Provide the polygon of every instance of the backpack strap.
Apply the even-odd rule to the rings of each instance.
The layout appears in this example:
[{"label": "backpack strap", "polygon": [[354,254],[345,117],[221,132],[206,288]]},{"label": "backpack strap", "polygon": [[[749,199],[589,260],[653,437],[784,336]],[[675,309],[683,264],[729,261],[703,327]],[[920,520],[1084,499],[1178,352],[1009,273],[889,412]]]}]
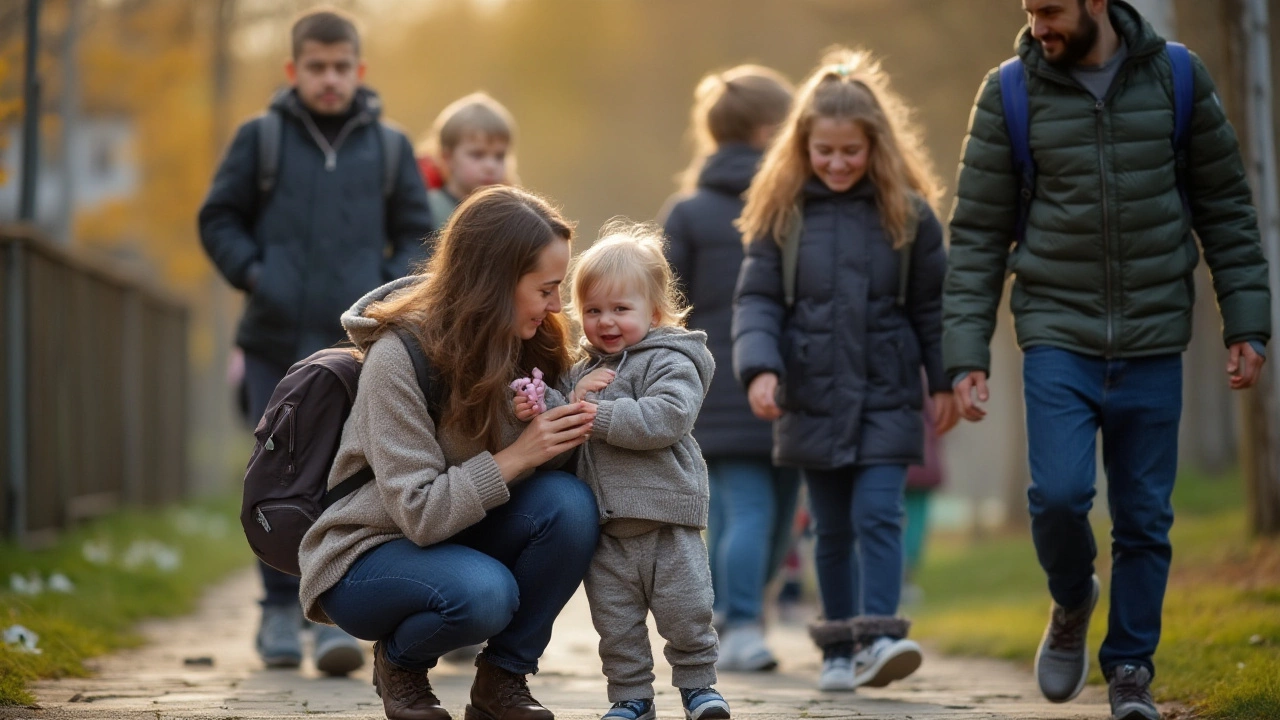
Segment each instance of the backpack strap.
[{"label": "backpack strap", "polygon": [[1028,95],[1024,65],[1018,56],[1002,62],[999,69],[1000,89],[1005,123],[1010,142],[1013,167],[1018,183],[1017,216],[1015,228],[1015,242],[1021,243],[1025,238],[1031,200],[1034,194],[1036,171],[1029,144],[1029,122]]},{"label": "backpack strap", "polygon": [[803,200],[797,200],[794,209],[794,216],[781,246],[782,274],[785,307],[788,311],[792,309],[795,303],[795,298],[798,269],[799,248],[803,230]]},{"label": "backpack strap", "polygon": [[401,157],[400,146],[401,133],[386,123],[379,121],[379,132],[383,154],[383,179],[382,190],[384,199],[390,199],[396,188],[399,172],[399,165]]},{"label": "backpack strap", "polygon": [[269,109],[258,117],[256,126],[258,145],[257,180],[259,195],[264,198],[271,193],[277,180],[280,162],[282,127],[282,118],[280,113],[273,109]]},{"label": "backpack strap", "polygon": [[911,210],[903,230],[907,241],[898,249],[899,257],[899,276],[897,302],[898,307],[905,307],[909,283],[913,248],[924,212],[925,201],[913,193],[910,197],[911,203]]},{"label": "backpack strap", "polygon": [[442,387],[438,374],[431,365],[416,334],[412,331],[400,325],[394,325],[392,329],[402,342],[413,364],[417,380],[426,402],[428,413],[434,422],[438,423],[442,413],[443,405],[443,396],[440,391]]},{"label": "backpack strap", "polygon": [[[413,364],[417,381],[426,401],[428,412],[434,422],[438,423],[443,405],[443,398],[440,391],[441,384],[426,355],[419,340],[413,332],[402,326],[398,325],[391,327],[403,344]],[[374,473],[371,467],[366,466],[336,485],[325,494],[321,502],[322,508],[326,509],[374,479]]]},{"label": "backpack strap", "polygon": [[1190,212],[1190,202],[1187,190],[1186,175],[1189,163],[1190,128],[1194,104],[1194,72],[1189,51],[1185,45],[1175,42],[1166,42],[1165,50],[1171,66],[1175,119],[1175,127],[1172,141],[1174,147],[1177,183],[1184,207]]}]

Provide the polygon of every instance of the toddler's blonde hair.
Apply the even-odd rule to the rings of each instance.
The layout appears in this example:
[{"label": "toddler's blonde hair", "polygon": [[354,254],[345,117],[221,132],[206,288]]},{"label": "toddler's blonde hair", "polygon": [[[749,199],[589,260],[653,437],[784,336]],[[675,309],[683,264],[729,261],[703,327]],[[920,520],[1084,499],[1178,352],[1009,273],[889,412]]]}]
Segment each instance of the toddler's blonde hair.
[{"label": "toddler's blonde hair", "polygon": [[569,273],[570,299],[567,312],[580,325],[583,298],[600,287],[611,289],[624,288],[638,290],[658,313],[658,326],[683,327],[691,308],[686,305],[675,281],[674,275],[664,253],[665,238],[661,229],[650,223],[638,223],[623,219],[614,219],[604,225],[596,242],[576,258]]}]

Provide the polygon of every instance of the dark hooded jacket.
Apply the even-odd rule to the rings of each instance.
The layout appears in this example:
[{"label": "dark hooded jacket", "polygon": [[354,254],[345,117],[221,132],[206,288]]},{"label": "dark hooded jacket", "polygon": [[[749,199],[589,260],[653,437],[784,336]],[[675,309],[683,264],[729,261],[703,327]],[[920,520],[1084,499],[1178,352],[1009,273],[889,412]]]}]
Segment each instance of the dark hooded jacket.
[{"label": "dark hooded jacket", "polygon": [[339,316],[366,292],[408,273],[412,263],[424,256],[423,239],[431,229],[426,194],[408,139],[397,133],[401,147],[397,178],[391,196],[383,198],[383,141],[378,125],[382,104],[375,93],[362,87],[356,94],[354,112],[330,146],[292,89],[276,95],[270,109],[283,117],[279,166],[274,188],[265,196],[258,187],[258,119],[241,125],[217,172],[198,218],[202,245],[222,275],[233,286],[248,293],[246,307],[237,332],[236,343],[247,352],[287,366],[317,350],[345,339]]},{"label": "dark hooded jacket", "polygon": [[772,441],[771,424],[753,416],[744,391],[734,380],[729,360],[732,356],[732,303],[735,283],[744,255],[741,233],[732,225],[743,209],[742,193],[748,188],[761,159],[761,152],[744,144],[727,144],[708,158],[699,176],[695,192],[674,198],[663,222],[668,241],[667,257],[692,308],[687,327],[705,330],[711,355],[720,360],[693,434],[707,457],[732,456],[769,457]]}]

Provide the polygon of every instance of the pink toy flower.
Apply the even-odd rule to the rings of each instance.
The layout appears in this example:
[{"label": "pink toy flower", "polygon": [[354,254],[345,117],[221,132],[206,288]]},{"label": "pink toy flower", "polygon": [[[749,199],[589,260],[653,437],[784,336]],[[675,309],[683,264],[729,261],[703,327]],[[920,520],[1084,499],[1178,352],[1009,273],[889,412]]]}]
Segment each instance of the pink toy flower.
[{"label": "pink toy flower", "polygon": [[532,378],[521,378],[514,381],[509,385],[512,389],[528,398],[538,414],[547,411],[545,398],[547,387],[543,380],[544,374],[539,368],[533,368],[532,373]]}]

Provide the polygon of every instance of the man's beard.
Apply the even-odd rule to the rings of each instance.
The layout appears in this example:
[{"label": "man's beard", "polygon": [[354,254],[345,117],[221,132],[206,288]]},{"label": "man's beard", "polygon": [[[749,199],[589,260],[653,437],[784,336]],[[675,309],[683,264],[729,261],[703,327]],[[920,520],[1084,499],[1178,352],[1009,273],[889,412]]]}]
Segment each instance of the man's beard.
[{"label": "man's beard", "polygon": [[1063,41],[1063,48],[1061,52],[1056,58],[1050,59],[1046,56],[1046,60],[1056,67],[1067,68],[1075,65],[1092,51],[1097,41],[1099,33],[1099,24],[1082,7],[1081,18],[1074,32],[1067,36],[1060,36]]}]

